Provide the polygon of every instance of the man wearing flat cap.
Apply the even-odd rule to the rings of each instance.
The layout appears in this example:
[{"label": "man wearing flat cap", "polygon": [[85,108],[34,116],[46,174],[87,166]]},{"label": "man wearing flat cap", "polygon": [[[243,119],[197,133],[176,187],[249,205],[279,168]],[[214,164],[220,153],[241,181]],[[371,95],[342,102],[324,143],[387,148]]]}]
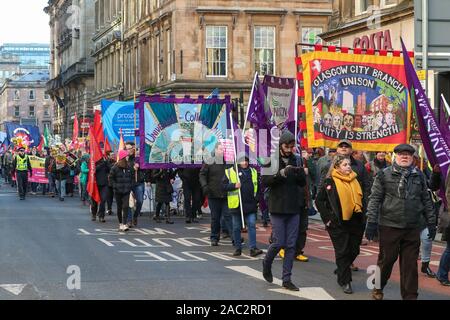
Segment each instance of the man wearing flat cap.
[{"label": "man wearing flat cap", "polygon": [[30,172],[30,177],[32,174],[32,169],[30,161],[28,155],[25,154],[25,148],[21,147],[18,150],[18,155],[14,159],[12,165],[12,171],[13,169],[12,175],[16,174],[16,178],[20,200],[25,200],[26,190],[27,192],[28,178],[28,172]]},{"label": "man wearing flat cap", "polygon": [[421,221],[423,217],[428,227],[430,239],[434,239],[436,232],[436,221],[432,201],[428,192],[425,178],[422,172],[415,167],[413,163],[414,147],[408,144],[401,144],[394,148],[395,158],[393,165],[378,172],[373,184],[367,211],[368,220],[366,230],[366,238],[371,241],[378,232],[379,234],[379,254],[377,264],[379,268],[380,284],[375,283],[375,287],[372,292],[372,297],[376,300],[383,300],[383,289],[391,275],[392,268],[400,255],[400,277],[401,295],[404,300],[415,300],[418,296],[418,268],[417,263],[420,245]]}]

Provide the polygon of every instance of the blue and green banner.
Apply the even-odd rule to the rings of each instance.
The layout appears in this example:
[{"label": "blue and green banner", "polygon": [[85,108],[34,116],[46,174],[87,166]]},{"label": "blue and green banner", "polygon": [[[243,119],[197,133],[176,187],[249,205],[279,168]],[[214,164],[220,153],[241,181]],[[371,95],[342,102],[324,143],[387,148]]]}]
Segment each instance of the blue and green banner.
[{"label": "blue and green banner", "polygon": [[126,142],[130,141],[135,142],[135,125],[137,131],[139,123],[139,115],[137,111],[135,120],[135,105],[134,101],[121,101],[101,100],[102,116],[102,121],[105,134],[112,146],[118,146],[120,141],[120,130],[122,129],[124,140]]}]

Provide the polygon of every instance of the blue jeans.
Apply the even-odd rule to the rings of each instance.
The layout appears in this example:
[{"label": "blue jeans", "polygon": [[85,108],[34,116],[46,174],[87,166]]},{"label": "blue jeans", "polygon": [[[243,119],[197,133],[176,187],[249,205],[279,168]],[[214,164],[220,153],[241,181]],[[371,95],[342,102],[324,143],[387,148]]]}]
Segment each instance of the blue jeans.
[{"label": "blue jeans", "polygon": [[56,180],[56,185],[58,192],[60,200],[61,199],[63,199],[66,195],[66,180]]},{"label": "blue jeans", "polygon": [[220,241],[221,222],[221,218],[223,215],[225,224],[227,230],[232,230],[232,221],[231,216],[228,210],[228,204],[226,198],[222,199],[218,198],[219,199],[209,199],[209,205],[211,212],[211,235],[210,237],[211,241]]},{"label": "blue jeans", "polygon": [[134,194],[136,201],[136,206],[133,217],[136,218],[140,215],[142,208],[144,199],[145,187],[145,183],[143,183],[133,187],[132,190]]},{"label": "blue jeans", "polygon": [[423,229],[420,236],[421,238],[421,261],[424,262],[430,262],[431,258],[432,244],[432,240],[428,239],[428,235],[429,233],[428,228],[424,228],[426,229]]},{"label": "blue jeans", "polygon": [[437,277],[439,281],[448,281],[449,279],[448,274],[450,270],[450,239],[448,239],[446,248],[441,257],[439,266],[437,274]]},{"label": "blue jeans", "polygon": [[282,278],[283,282],[290,281],[291,277],[294,258],[295,258],[296,242],[298,234],[300,216],[297,214],[275,214],[271,213],[271,218],[273,234],[273,241],[268,250],[263,262],[266,267],[271,267],[274,260],[280,249],[285,248],[285,256],[283,262],[283,267]]},{"label": "blue jeans", "polygon": [[[243,214],[246,221],[248,232],[249,240],[249,249],[256,249],[256,213],[251,213],[247,214]],[[234,247],[237,249],[242,249],[241,236],[242,222],[241,213],[232,213],[232,218],[233,231]]]}]

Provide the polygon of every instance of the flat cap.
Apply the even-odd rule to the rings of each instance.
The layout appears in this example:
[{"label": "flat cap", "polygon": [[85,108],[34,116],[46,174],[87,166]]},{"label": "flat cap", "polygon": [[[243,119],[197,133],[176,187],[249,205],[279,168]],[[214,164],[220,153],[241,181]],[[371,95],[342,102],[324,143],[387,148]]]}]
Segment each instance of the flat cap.
[{"label": "flat cap", "polygon": [[394,148],[394,153],[407,152],[413,154],[417,151],[416,150],[412,145],[408,144],[400,144]]},{"label": "flat cap", "polygon": [[342,145],[342,144],[346,144],[351,148],[352,148],[352,144],[349,140],[345,139],[343,139],[339,141],[338,146],[338,147]]}]

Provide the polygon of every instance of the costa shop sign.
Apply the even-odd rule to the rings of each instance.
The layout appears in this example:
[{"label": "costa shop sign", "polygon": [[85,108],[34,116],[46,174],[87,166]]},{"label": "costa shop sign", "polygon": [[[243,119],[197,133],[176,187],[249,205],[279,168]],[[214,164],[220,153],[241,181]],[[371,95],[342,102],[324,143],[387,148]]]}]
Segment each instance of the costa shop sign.
[{"label": "costa shop sign", "polygon": [[382,50],[393,50],[391,39],[390,30],[386,30],[384,31],[380,31],[373,33],[369,35],[364,35],[360,37],[355,38],[353,44],[353,48],[369,49]]}]

